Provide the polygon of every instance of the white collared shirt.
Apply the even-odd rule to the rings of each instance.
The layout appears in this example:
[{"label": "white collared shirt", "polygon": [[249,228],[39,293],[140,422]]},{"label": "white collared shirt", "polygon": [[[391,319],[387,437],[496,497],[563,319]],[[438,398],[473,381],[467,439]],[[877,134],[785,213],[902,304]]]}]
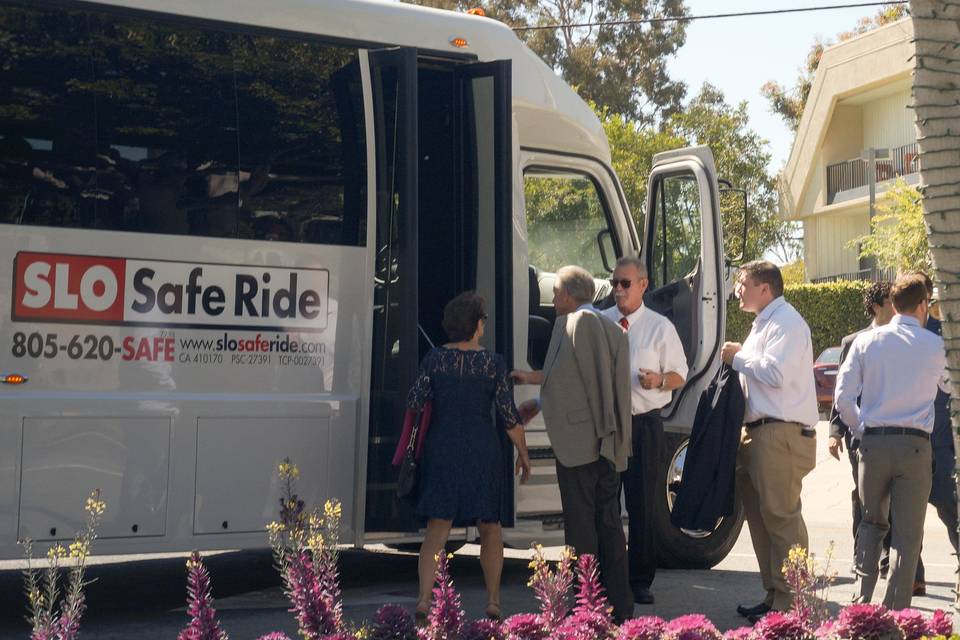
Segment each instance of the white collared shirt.
[{"label": "white collared shirt", "polygon": [[838,373],[835,395],[835,403],[842,419],[851,429],[856,437],[862,437],[865,429],[883,426],[916,428],[931,434],[934,421],[934,401],[938,387],[946,377],[946,362],[943,339],[922,326],[915,318],[898,314],[888,324],[863,333],[856,337]]},{"label": "white collared shirt", "polygon": [[749,335],[733,359],[732,368],[739,373],[745,396],[746,406],[744,421],[748,423],[763,418],[771,418],[813,426],[819,419],[815,388],[811,335],[808,325],[799,313],[781,296],[769,303],[755,318]]},{"label": "white collared shirt", "polygon": [[[685,352],[677,332],[671,321],[660,314],[641,305],[637,310],[627,316],[628,328],[627,332],[630,349],[632,413],[636,415],[658,409],[669,404],[672,398],[672,392],[667,389],[642,389],[639,370],[643,368],[663,374],[673,372],[686,379],[688,371]],[[614,306],[599,312],[619,325],[623,316],[618,307]]]}]

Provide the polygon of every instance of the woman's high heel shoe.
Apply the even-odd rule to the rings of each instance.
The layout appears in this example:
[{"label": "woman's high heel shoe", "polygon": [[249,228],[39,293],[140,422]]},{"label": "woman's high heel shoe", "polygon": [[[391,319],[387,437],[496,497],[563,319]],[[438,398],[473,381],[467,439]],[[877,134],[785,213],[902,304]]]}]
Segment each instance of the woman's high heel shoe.
[{"label": "woman's high heel shoe", "polygon": [[485,614],[488,619],[493,620],[498,622],[502,621],[502,616],[500,604],[491,602],[486,605]]}]

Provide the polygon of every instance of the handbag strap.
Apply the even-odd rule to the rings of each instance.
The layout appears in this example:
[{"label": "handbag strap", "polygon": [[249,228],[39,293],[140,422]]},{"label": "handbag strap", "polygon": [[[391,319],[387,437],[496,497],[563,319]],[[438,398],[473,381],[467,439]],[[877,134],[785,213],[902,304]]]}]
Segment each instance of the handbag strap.
[{"label": "handbag strap", "polygon": [[407,453],[414,454],[417,440],[418,432],[422,415],[422,410],[417,412],[414,417],[412,429],[406,450]]}]

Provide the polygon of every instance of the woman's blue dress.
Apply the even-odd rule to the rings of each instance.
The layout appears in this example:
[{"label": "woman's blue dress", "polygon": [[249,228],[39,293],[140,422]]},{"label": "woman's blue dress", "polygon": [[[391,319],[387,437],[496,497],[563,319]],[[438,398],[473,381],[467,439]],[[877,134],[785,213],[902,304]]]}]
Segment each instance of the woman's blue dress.
[{"label": "woman's blue dress", "polygon": [[502,429],[497,428],[491,409],[495,407],[505,427],[520,425],[521,419],[513,400],[512,384],[502,356],[485,350],[475,351],[437,346],[423,358],[417,379],[408,396],[408,407],[420,409],[428,399],[433,401],[431,423],[425,440],[421,463],[420,493],[416,510],[417,516],[423,519],[433,518],[454,521],[454,526],[467,526],[482,522],[512,522],[512,509],[506,498],[511,487],[505,487],[512,477],[512,448]]}]

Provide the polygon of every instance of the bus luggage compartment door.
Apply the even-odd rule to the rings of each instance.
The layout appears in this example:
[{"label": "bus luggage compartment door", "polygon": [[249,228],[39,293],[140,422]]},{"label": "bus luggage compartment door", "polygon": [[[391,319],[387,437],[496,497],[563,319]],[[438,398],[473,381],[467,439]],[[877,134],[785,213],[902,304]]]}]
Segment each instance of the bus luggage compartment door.
[{"label": "bus luggage compartment door", "polygon": [[171,420],[165,417],[56,417],[36,418],[28,417],[23,419],[20,500],[18,539],[49,540],[71,538],[82,526],[85,501],[92,491],[99,488],[107,508],[98,535],[102,538],[164,535],[167,510]]},{"label": "bus luggage compartment door", "polygon": [[288,456],[300,470],[295,491],[308,509],[322,506],[327,499],[338,498],[343,504],[343,540],[353,536],[348,529],[352,519],[354,456],[341,454],[356,451],[356,402],[338,401],[339,410],[311,407],[317,415],[306,417],[200,417],[197,421],[197,464],[194,534],[238,533],[264,531],[266,524],[279,518],[280,499],[285,488],[278,474],[278,465]]}]

